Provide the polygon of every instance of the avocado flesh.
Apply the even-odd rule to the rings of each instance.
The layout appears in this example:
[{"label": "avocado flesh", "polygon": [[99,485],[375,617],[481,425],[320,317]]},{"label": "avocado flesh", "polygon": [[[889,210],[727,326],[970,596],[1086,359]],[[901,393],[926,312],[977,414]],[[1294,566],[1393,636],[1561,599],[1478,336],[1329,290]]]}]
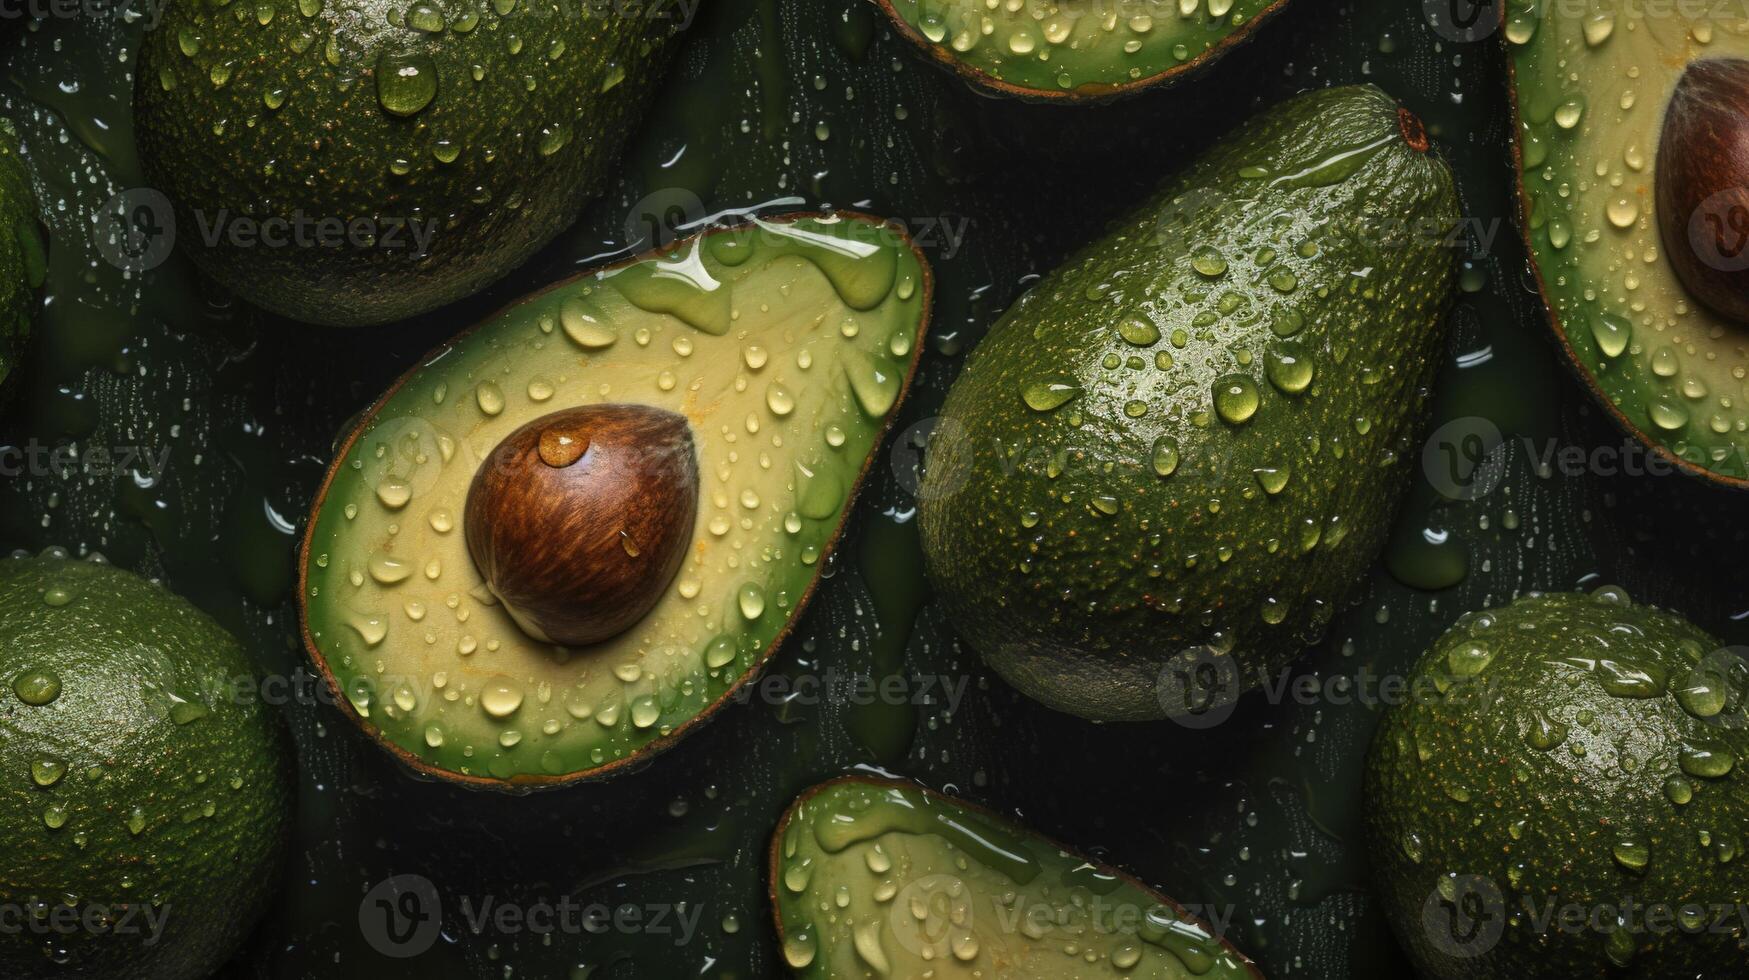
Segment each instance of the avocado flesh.
[{"label": "avocado flesh", "polygon": [[[1743,960],[1740,904],[1749,890],[1749,866],[1741,859],[1749,820],[1749,773],[1738,763],[1749,750],[1744,661],[1679,616],[1631,603],[1618,589],[1526,597],[1502,609],[1468,614],[1419,659],[1409,683],[1424,693],[1385,713],[1367,761],[1365,811],[1374,882],[1387,915],[1424,976],[1442,978],[1734,976]],[[1489,885],[1499,893],[1490,921],[1505,923],[1497,945],[1470,957],[1430,943],[1429,902],[1490,895]],[[1551,905],[1626,911],[1636,902],[1632,932],[1536,926]],[[1718,902],[1728,906],[1725,930],[1692,930],[1684,905],[1701,906],[1709,928]],[[1648,908],[1660,905],[1678,919],[1657,930]]]},{"label": "avocado flesh", "polygon": [[471,295],[513,269],[575,220],[584,203],[604,192],[625,139],[636,127],[673,48],[676,17],[663,16],[660,2],[640,6],[637,15],[568,7],[554,0],[471,0],[445,5],[395,0],[305,0],[239,5],[228,0],[176,0],[142,43],[135,97],[136,131],[146,178],[173,200],[179,246],[201,270],[248,301],[276,313],[321,325],[365,325],[407,317]]},{"label": "avocado flesh", "polygon": [[1063,980],[1106,978],[1252,978],[1258,975],[1249,961],[1174,902],[1110,867],[1090,861],[987,811],[896,781],[851,777],[821,785],[803,796],[785,815],[772,842],[771,885],[784,958],[796,977],[844,980],[909,977]]},{"label": "avocado flesh", "polygon": [[43,285],[47,271],[46,249],[36,211],[36,199],[30,178],[20,154],[16,133],[9,122],[0,118],[0,391],[4,389],[20,361],[30,334],[37,305],[37,292]]},{"label": "avocado flesh", "polygon": [[[192,606],[158,586],[116,568],[88,561],[44,557],[0,559],[0,836],[0,903],[25,915],[0,932],[0,976],[171,980],[208,976],[231,956],[273,897],[289,830],[293,764],[278,716],[258,697],[251,668],[236,640]],[[53,928],[89,914],[110,913],[108,932]]]},{"label": "avocado flesh", "polygon": [[1161,718],[1201,706],[1194,698],[1162,697],[1162,674],[1185,657],[1221,672],[1226,696],[1255,685],[1316,638],[1380,548],[1419,452],[1414,443],[1442,342],[1452,277],[1445,235],[1458,218],[1451,174],[1440,161],[1408,144],[1420,128],[1375,87],[1327,89],[1288,100],[1227,138],[1110,232],[1042,279],[990,330],[948,395],[931,447],[920,503],[920,530],[931,579],[969,642],[1014,686],[1051,707],[1101,721]]},{"label": "avocado flesh", "polygon": [[[1718,6],[1675,7],[1650,18],[1590,0],[1577,6],[1533,5],[1517,0],[1508,8],[1505,31],[1511,53],[1525,209],[1525,232],[1551,320],[1568,356],[1615,418],[1648,446],[1702,474],[1735,484],[1749,480],[1744,454],[1749,453],[1749,328],[1713,312],[1689,295],[1665,253],[1655,212],[1654,172],[1665,109],[1684,69],[1695,59],[1749,57],[1749,18],[1717,18]],[[1707,15],[1689,20],[1685,11]]]},{"label": "avocado flesh", "polygon": [[[906,237],[867,218],[806,216],[713,230],[660,253],[565,282],[523,300],[429,355],[368,412],[336,458],[315,509],[303,558],[306,643],[362,725],[421,773],[499,788],[559,782],[609,771],[666,746],[717,706],[766,659],[806,601],[919,355],[930,295],[929,272]],[[560,409],[609,401],[677,411],[690,422],[698,454],[699,505],[687,558],[650,614],[624,634],[586,648],[566,649],[532,640],[493,599],[467,550],[461,522],[468,489],[482,458],[526,421]]]},{"label": "avocado flesh", "polygon": [[1214,59],[1282,5],[1285,0],[1208,0],[1186,12],[1183,4],[1138,4],[1130,11],[1121,4],[1088,5],[1071,0],[995,4],[974,0],[881,0],[902,33],[976,81],[1015,94],[1038,98],[1097,97],[1170,79]]}]

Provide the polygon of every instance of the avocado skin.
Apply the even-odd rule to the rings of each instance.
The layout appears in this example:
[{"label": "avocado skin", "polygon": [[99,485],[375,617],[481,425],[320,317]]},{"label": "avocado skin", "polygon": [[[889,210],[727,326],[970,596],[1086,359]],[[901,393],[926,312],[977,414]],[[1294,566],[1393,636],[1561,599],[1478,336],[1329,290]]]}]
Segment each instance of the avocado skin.
[{"label": "avocado skin", "polygon": [[[1541,916],[1550,903],[1619,909],[1628,903],[1741,903],[1749,893],[1749,869],[1740,852],[1749,818],[1749,775],[1739,763],[1722,779],[1684,776],[1677,755],[1685,743],[1712,746],[1741,761],[1749,751],[1749,729],[1743,728],[1741,673],[1736,674],[1734,707],[1708,721],[1685,712],[1672,692],[1695,676],[1695,665],[1738,661],[1705,632],[1674,615],[1651,607],[1574,593],[1523,597],[1504,609],[1467,615],[1418,660],[1410,674],[1410,685],[1448,684],[1448,694],[1412,698],[1386,712],[1368,754],[1365,784],[1365,825],[1374,886],[1386,915],[1422,975],[1434,978],[1536,978],[1739,976],[1744,954],[1741,935],[1642,931],[1626,971],[1612,967],[1602,933],[1552,928],[1540,935],[1526,902]],[[1423,911],[1440,877],[1448,874],[1485,876],[1500,893],[1507,916],[1498,944],[1479,955],[1460,959],[1430,943]],[[1644,700],[1613,695],[1580,668],[1560,666],[1564,657],[1610,658],[1668,674],[1668,692]],[[1474,684],[1450,684],[1452,656],[1478,642],[1494,655]],[[1639,874],[1618,863],[1611,851],[1622,834],[1650,841],[1650,860]],[[1564,741],[1544,751],[1525,738],[1538,715],[1569,727]],[[1665,796],[1666,779],[1686,779],[1694,796],[1681,806]],[[1705,830],[1739,851],[1728,863],[1698,840]],[[1405,845],[1412,833],[1419,842],[1421,861],[1412,860]],[[1633,770],[1624,761],[1623,744],[1632,746]],[[1583,711],[1595,718],[1589,727],[1574,720]]]},{"label": "avocado skin", "polygon": [[[208,976],[233,954],[274,896],[286,848],[293,794],[291,756],[281,721],[259,698],[234,694],[255,691],[250,665],[235,639],[188,602],[131,573],[90,561],[46,558],[0,559],[0,840],[0,903],[25,909],[37,898],[52,904],[64,895],[78,896],[78,910],[161,899],[162,932],[153,944],[145,914],[136,909],[133,933],[39,935],[28,928],[0,932],[0,977],[69,980],[186,980]],[[26,704],[12,690],[19,674],[47,667],[63,684],[59,697],[42,707]],[[45,755],[65,763],[65,774],[45,789],[32,778],[32,764]],[[207,708],[206,715],[178,726],[169,715],[170,693]],[[46,827],[43,813],[56,803],[65,807],[67,820],[58,830]],[[66,963],[53,963],[43,948],[48,937],[65,950]],[[44,599],[50,587],[67,591],[72,601],[56,606]],[[127,824],[136,806],[146,822],[137,835]]]},{"label": "avocado skin", "polygon": [[20,154],[16,132],[8,121],[0,118],[0,394],[11,390],[10,381],[22,358],[31,330],[38,303],[37,291],[43,284],[45,251],[39,229],[34,190]]},{"label": "avocado skin", "polygon": [[[1288,100],[1227,137],[1109,232],[1042,279],[990,330],[946,399],[921,492],[920,522],[928,572],[961,632],[1012,685],[1050,707],[1099,721],[1167,717],[1158,685],[1169,660],[1192,646],[1230,652],[1238,686],[1253,687],[1317,637],[1380,548],[1418,455],[1413,446],[1442,343],[1453,274],[1443,235],[1459,219],[1452,178],[1444,164],[1405,142],[1395,102],[1374,87],[1324,89]],[[1266,357],[1283,346],[1270,324],[1298,315],[1304,326],[1289,339],[1317,365],[1311,388],[1289,396],[1265,379]],[[1341,149],[1380,144],[1346,179],[1321,186],[1280,186],[1245,174],[1248,167],[1292,176]],[[1263,400],[1254,417],[1235,427],[1214,416],[1212,382],[1235,372],[1252,378]],[[1021,396],[1027,385],[1056,377],[1078,384],[1083,394],[1054,411],[1035,411]],[[1121,338],[1116,327],[1134,315],[1155,323],[1163,339],[1140,347]],[[1218,245],[1228,268],[1214,279],[1192,269],[1194,251]],[[1176,440],[1179,463],[1170,476],[1158,476],[1151,460],[1160,439]],[[1261,488],[1259,468],[1287,468],[1289,481],[1274,495]],[[1297,281],[1287,292],[1268,284],[1269,274],[1290,271]],[[1109,517],[1093,509],[1101,496],[1120,508]],[[1320,247],[1310,259],[1295,250],[1310,238]],[[1276,253],[1265,271],[1255,258],[1265,247]],[[1229,315],[1219,311],[1228,296],[1244,301]],[[1132,400],[1148,407],[1140,419],[1125,413]],[[1318,544],[1304,552],[1302,535],[1316,531]],[[1168,370],[1155,368],[1161,350],[1173,359]]]},{"label": "avocado skin", "polygon": [[[256,5],[203,0],[174,0],[142,45],[135,97],[136,134],[147,179],[174,201],[178,243],[199,268],[227,288],[266,310],[311,323],[353,327],[409,317],[471,295],[508,273],[575,220],[585,203],[608,189],[611,168],[641,117],[674,44],[672,17],[615,15],[611,4],[521,0],[504,16],[492,0],[445,5],[446,29],[430,34],[403,25],[410,5],[399,0],[362,0],[352,3],[276,0],[270,22],[261,26]],[[366,221],[389,236],[402,221],[401,247],[239,245],[226,232],[237,217],[289,220],[319,220]],[[437,74],[437,94],[421,111],[401,117],[384,110],[377,93],[380,57],[425,56]],[[543,128],[567,126],[570,140],[551,154],[542,152]],[[410,227],[415,220],[430,229],[429,252],[420,257]],[[287,94],[278,110],[266,106],[267,93],[281,88]],[[231,72],[222,86],[212,82],[214,69]],[[471,31],[456,30],[465,17],[478,18]],[[184,54],[185,39],[198,39],[195,54]],[[601,91],[619,71],[624,79]],[[437,154],[459,153],[447,164]]]}]

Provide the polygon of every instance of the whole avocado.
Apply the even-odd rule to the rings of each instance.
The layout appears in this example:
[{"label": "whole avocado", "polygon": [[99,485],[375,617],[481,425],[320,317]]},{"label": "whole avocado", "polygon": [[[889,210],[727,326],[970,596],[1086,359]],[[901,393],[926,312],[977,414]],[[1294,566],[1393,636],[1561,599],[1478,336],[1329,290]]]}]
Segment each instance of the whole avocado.
[{"label": "whole avocado", "polygon": [[[931,579],[964,635],[1008,682],[1048,706],[1099,721],[1183,717],[1257,684],[1317,637],[1380,548],[1417,455],[1413,448],[1442,344],[1453,273],[1445,238],[1459,218],[1451,174],[1430,152],[1421,123],[1376,87],[1316,90],[1284,102],[1228,136],[1110,231],[1035,284],[979,344],[945,402],[920,494],[921,535]],[[1196,689],[1173,689],[1178,666]]]},{"label": "whole avocado", "polygon": [[235,639],[194,607],[154,583],[104,564],[49,556],[0,560],[0,840],[0,907],[21,912],[0,934],[0,977],[69,980],[194,980],[208,976],[233,954],[272,899],[285,852],[293,794],[289,745],[278,717],[256,696],[250,665]]},{"label": "whole avocado", "polygon": [[1489,979],[1742,976],[1746,942],[1740,913],[1749,890],[1749,863],[1743,855],[1749,818],[1749,719],[1745,661],[1678,616],[1630,601],[1619,589],[1605,588],[1593,594],[1529,595],[1501,609],[1467,614],[1415,663],[1406,687],[1411,696],[1385,713],[1367,759],[1364,814],[1373,883],[1385,913],[1422,977]]},{"label": "whole avocado", "polygon": [[465,297],[505,275],[575,220],[584,203],[606,190],[609,171],[639,120],[672,49],[681,12],[672,4],[563,3],[558,0],[469,0],[441,5],[425,0],[174,0],[142,44],[135,96],[137,138],[147,179],[174,202],[176,239],[198,267],[235,293],[264,308],[305,322],[359,326],[408,317]]},{"label": "whole avocado", "polygon": [[4,389],[18,366],[29,338],[38,303],[37,292],[46,280],[46,249],[38,220],[35,194],[19,150],[17,134],[10,122],[0,118],[0,389]]}]

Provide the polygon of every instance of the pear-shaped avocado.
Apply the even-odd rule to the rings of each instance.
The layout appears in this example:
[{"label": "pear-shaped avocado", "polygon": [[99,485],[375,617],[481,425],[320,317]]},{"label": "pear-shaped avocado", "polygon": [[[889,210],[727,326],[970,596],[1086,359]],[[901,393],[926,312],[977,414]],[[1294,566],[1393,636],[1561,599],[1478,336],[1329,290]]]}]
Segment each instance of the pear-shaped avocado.
[{"label": "pear-shaped avocado", "polygon": [[45,280],[47,271],[47,252],[38,217],[34,190],[20,154],[16,132],[8,121],[0,118],[0,391],[4,390],[22,358],[39,303],[38,292]]},{"label": "pear-shaped avocado", "polygon": [[1350,87],[1311,92],[1277,106],[1222,141],[1127,218],[1032,287],[979,345],[950,393],[931,444],[919,516],[930,578],[969,641],[1018,689],[1052,707],[1097,720],[1144,719],[1200,713],[1280,668],[1321,631],[1379,549],[1418,452],[1413,448],[1442,341],[1452,277],[1446,238],[1458,217],[1451,173],[1432,156],[1420,123],[1375,87]]},{"label": "pear-shaped avocado", "polygon": [[1504,11],[1517,129],[1524,234],[1555,334],[1567,358],[1618,425],[1685,472],[1725,485],[1749,488],[1749,325],[1741,320],[1749,263],[1749,197],[1741,187],[1749,170],[1749,77],[1740,68],[1749,51],[1741,13],[1704,5],[1678,5],[1653,17],[1630,16],[1613,3],[1539,4],[1515,0]]},{"label": "pear-shaped avocado", "polygon": [[489,788],[531,788],[607,774],[652,756],[701,723],[765,662],[809,598],[919,356],[932,291],[929,270],[904,234],[870,218],[799,215],[710,230],[652,254],[581,276],[527,297],[431,353],[365,414],[334,459],[310,521],[302,558],[302,605],[307,649],[357,722],[420,774]]},{"label": "pear-shaped avocado", "polygon": [[1593,594],[1528,595],[1503,608],[1467,614],[1417,661],[1405,686],[1410,696],[1387,711],[1372,743],[1365,782],[1367,847],[1380,905],[1421,975],[1439,980],[1731,976],[1743,971],[1743,899],[1749,892],[1749,767],[1749,665],[1679,616],[1633,603],[1617,588]]},{"label": "pear-shaped avocado", "polygon": [[1255,980],[1261,976],[1249,960],[1202,920],[1171,899],[1113,868],[1075,853],[993,813],[898,780],[848,776],[810,789],[785,813],[771,844],[770,888],[785,961],[796,977],[834,980],[1024,978],[1031,980]]},{"label": "pear-shaped avocado", "polygon": [[1211,0],[1206,4],[1132,2],[1128,0],[1089,4],[1082,0],[1031,0],[998,4],[983,0],[877,0],[899,33],[970,82],[999,93],[1039,101],[1091,101],[1108,99],[1176,80],[1212,62],[1243,41],[1287,0]]},{"label": "pear-shaped avocado", "polygon": [[135,96],[135,120],[142,165],[152,185],[173,202],[175,240],[200,269],[247,300],[275,313],[322,325],[366,325],[411,316],[470,295],[508,273],[575,220],[585,202],[603,192],[621,148],[640,120],[685,19],[679,0],[620,5],[572,0],[464,0],[443,4],[414,0],[269,0],[241,5],[225,0],[175,0],[141,44]]},{"label": "pear-shaped avocado", "polygon": [[44,978],[179,980],[213,975],[244,940],[275,894],[290,830],[294,771],[289,744],[277,714],[260,695],[250,663],[235,639],[197,609],[160,586],[105,564],[46,554],[42,557],[0,559],[0,840],[0,907],[7,911],[0,933],[0,975],[13,980]]}]

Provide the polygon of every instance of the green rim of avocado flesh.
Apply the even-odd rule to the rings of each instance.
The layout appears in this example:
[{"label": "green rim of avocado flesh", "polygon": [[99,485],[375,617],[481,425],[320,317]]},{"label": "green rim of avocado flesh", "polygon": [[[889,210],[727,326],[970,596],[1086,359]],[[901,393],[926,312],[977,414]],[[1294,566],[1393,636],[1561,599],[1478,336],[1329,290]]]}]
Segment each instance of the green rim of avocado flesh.
[{"label": "green rim of avocado flesh", "polygon": [[[0,840],[0,903],[24,916],[0,933],[0,977],[105,977],[172,980],[208,976],[234,953],[272,901],[290,836],[296,764],[280,717],[261,697],[256,674],[237,640],[195,607],[154,583],[104,563],[49,556],[0,559]],[[63,929],[70,914],[79,923],[104,914],[115,929]]]},{"label": "green rim of avocado flesh", "polygon": [[980,0],[876,0],[900,34],[964,78],[994,91],[1033,100],[1095,101],[1128,94],[1158,84],[1168,83],[1211,63],[1242,42],[1287,0],[1204,0],[1187,9],[1183,2],[1135,4],[1135,11],[1122,10],[1123,3],[1085,5],[1072,0],[1035,0],[997,5]]},{"label": "green rim of avocado flesh", "polygon": [[[793,215],[707,231],[658,251],[571,279],[525,298],[430,353],[368,411],[337,453],[313,510],[302,554],[300,592],[305,644],[350,717],[418,774],[493,789],[535,788],[608,775],[671,745],[720,707],[769,657],[806,604],[918,361],[932,293],[930,268],[904,231],[864,215]],[[644,620],[612,638],[575,650],[537,641],[510,616],[472,561],[463,523],[469,488],[484,458],[521,424],[561,409],[612,403],[650,406],[684,415],[697,448],[698,503],[684,562]]]},{"label": "green rim of avocado flesh", "polygon": [[1419,120],[1374,86],[1317,90],[1285,101],[1241,126],[1096,240],[1031,286],[979,343],[946,397],[919,495],[919,529],[930,579],[961,634],[1008,683],[1050,707],[1095,720],[1203,719],[1281,670],[1325,629],[1382,548],[1415,466],[1454,281],[1447,235],[1460,218],[1451,172],[1432,153]]},{"label": "green rim of avocado flesh", "polygon": [[1552,327],[1568,360],[1616,422],[1644,445],[1686,472],[1726,486],[1749,487],[1749,328],[1726,319],[1689,296],[1661,243],[1653,181],[1665,110],[1684,69],[1697,58],[1749,57],[1749,36],[1708,14],[1694,20],[1675,7],[1656,17],[1637,16],[1588,0],[1577,7],[1513,2],[1504,8],[1504,28],[1516,125],[1523,233]]},{"label": "green rim of avocado flesh", "polygon": [[[1749,672],[1743,657],[1675,614],[1632,602],[1619,588],[1605,587],[1591,594],[1531,594],[1503,607],[1466,614],[1418,659],[1409,673],[1406,698],[1386,709],[1369,749],[1364,785],[1366,847],[1381,908],[1421,975],[1442,980],[1731,975],[1742,968],[1742,929],[1712,929],[1714,909],[1727,907],[1732,927],[1749,888],[1749,839]],[[1573,927],[1570,909],[1582,909],[1583,926]]]},{"label": "green rim of avocado flesh", "polygon": [[882,977],[1018,977],[1073,980],[1155,978],[1225,980],[1261,978],[1252,962],[1181,905],[1113,867],[1084,857],[993,812],[898,780],[853,775],[817,785],[787,809],[772,839],[769,874],[773,910],[785,962],[797,977],[825,980],[875,980]]}]

